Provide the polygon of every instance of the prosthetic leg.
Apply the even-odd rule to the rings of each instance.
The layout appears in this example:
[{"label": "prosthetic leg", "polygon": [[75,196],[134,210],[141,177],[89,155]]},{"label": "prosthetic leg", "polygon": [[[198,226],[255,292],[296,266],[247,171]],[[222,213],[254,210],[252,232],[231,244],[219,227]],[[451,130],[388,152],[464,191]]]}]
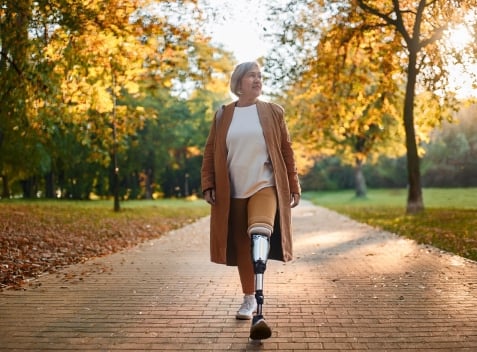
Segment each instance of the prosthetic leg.
[{"label": "prosthetic leg", "polygon": [[270,248],[270,238],[271,232],[269,231],[265,234],[258,232],[254,231],[250,233],[251,241],[252,260],[253,260],[255,279],[255,296],[257,303],[257,313],[253,318],[250,333],[250,338],[253,340],[260,340],[269,338],[272,332],[265,320],[262,313],[262,306],[264,301],[263,290],[263,276],[266,269],[266,264]]}]

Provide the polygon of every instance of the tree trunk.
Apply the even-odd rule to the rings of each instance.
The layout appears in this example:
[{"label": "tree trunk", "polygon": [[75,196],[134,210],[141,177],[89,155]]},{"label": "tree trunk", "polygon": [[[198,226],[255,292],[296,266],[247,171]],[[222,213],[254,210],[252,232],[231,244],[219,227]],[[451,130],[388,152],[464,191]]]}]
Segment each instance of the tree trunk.
[{"label": "tree trunk", "polygon": [[51,171],[45,175],[45,197],[49,199],[53,199],[56,198],[55,190],[54,173]]},{"label": "tree trunk", "polygon": [[146,174],[145,193],[145,199],[153,199],[153,173],[151,169],[147,169]]},{"label": "tree trunk", "polygon": [[113,157],[113,196],[114,200],[113,209],[116,213],[120,211],[120,205],[119,184],[119,170],[117,162],[117,157],[116,152],[114,152]]},{"label": "tree trunk", "polygon": [[1,198],[4,199],[9,199],[10,195],[10,191],[8,183],[8,176],[4,175],[1,176],[2,180],[2,194]]},{"label": "tree trunk", "polygon": [[418,70],[416,66],[417,60],[417,50],[411,46],[409,49],[409,61],[407,82],[404,106],[404,123],[406,139],[407,160],[408,184],[407,213],[414,214],[424,210],[424,205],[422,195],[420,168],[420,164],[417,147],[414,124],[414,108],[415,88]]},{"label": "tree trunk", "polygon": [[36,181],[35,177],[31,177],[29,178],[21,181],[22,190],[23,194],[23,198],[28,199],[32,199],[36,197],[37,190]]},{"label": "tree trunk", "polygon": [[355,192],[356,190],[355,196],[358,198],[366,198],[367,194],[367,190],[366,181],[363,172],[362,168],[363,164],[361,160],[357,159],[356,158],[355,173]]}]

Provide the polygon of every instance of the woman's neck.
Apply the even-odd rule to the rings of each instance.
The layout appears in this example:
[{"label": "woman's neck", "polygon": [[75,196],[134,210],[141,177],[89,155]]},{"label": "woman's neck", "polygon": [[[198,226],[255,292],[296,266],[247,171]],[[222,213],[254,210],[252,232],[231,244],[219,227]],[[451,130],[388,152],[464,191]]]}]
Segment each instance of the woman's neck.
[{"label": "woman's neck", "polygon": [[256,104],[256,103],[258,99],[256,98],[249,99],[243,98],[239,98],[235,105],[237,107],[245,107],[250,106]]}]

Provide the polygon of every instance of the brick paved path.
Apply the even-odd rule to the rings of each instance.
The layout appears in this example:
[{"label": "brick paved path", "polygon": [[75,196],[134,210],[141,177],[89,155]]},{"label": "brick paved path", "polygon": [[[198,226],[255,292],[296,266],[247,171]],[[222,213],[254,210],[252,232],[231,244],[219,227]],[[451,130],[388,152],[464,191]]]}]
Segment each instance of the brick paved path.
[{"label": "brick paved path", "polygon": [[286,264],[270,260],[265,277],[265,299],[264,314],[274,330],[272,337],[260,345],[248,341],[250,322],[235,320],[234,314],[242,299],[236,269],[210,263],[208,259],[208,218],[127,251],[71,267],[58,274],[44,276],[35,282],[36,287],[21,291],[6,291],[0,294],[0,351],[255,351],[477,351],[477,264],[362,225],[330,211],[304,203],[294,210],[295,248],[296,260]]}]

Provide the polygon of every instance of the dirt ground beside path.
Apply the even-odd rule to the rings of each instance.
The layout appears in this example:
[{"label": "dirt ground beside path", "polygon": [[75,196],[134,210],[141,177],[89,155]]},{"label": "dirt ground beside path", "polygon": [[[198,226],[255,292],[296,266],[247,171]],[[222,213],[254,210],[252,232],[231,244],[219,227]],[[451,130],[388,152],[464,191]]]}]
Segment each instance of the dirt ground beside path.
[{"label": "dirt ground beside path", "polygon": [[476,263],[356,222],[331,211],[303,202],[293,213],[295,260],[288,263],[269,261],[265,275],[265,297],[264,314],[273,329],[273,336],[259,345],[248,342],[250,322],[235,320],[235,312],[242,300],[236,268],[209,263],[208,218],[126,251],[73,266],[57,274],[44,276],[37,281],[37,287],[26,291],[8,291],[0,293],[0,351],[131,351],[391,351],[477,351],[477,271]]}]

